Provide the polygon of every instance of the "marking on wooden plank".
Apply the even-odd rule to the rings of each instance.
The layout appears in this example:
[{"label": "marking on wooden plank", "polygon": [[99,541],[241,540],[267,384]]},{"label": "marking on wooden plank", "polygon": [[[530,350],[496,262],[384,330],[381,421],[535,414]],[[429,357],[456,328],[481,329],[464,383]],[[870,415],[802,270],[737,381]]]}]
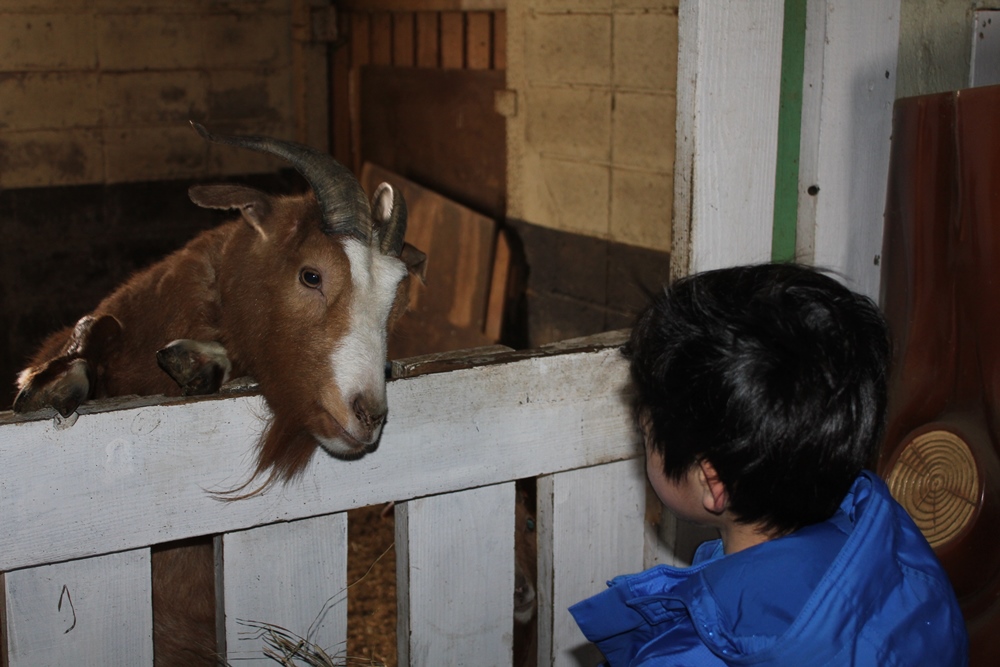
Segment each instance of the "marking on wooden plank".
[{"label": "marking on wooden plank", "polygon": [[44,664],[65,665],[78,664],[81,656],[86,656],[92,665],[152,665],[152,623],[149,549],[138,550],[8,572],[3,576],[6,583],[7,660],[10,667],[33,667]]}]

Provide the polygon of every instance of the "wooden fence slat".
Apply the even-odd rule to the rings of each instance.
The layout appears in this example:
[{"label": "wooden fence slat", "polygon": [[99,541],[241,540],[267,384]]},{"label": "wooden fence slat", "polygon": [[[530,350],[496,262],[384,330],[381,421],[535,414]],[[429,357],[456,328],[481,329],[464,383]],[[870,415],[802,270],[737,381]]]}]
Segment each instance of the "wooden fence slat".
[{"label": "wooden fence slat", "polygon": [[[236,503],[219,503],[208,491],[236,487],[253,467],[253,447],[265,425],[267,410],[260,397],[207,398],[82,414],[72,427],[59,429],[49,420],[23,421],[7,416],[14,423],[0,424],[0,505],[3,509],[4,530],[0,532],[0,571],[136,548],[194,536],[215,534],[366,506],[492,484],[637,456],[626,391],[627,364],[616,348],[601,348],[397,380],[388,384],[389,417],[378,450],[356,461],[335,460],[319,450],[299,480]],[[392,480],[392,498],[386,498],[386,480]],[[448,475],[441,475],[442,461],[448,461]]]},{"label": "wooden fence slat", "polygon": [[414,41],[415,37],[414,14],[407,12],[393,13],[393,66],[410,67],[414,65],[415,59],[415,50]]},{"label": "wooden fence slat", "polygon": [[416,63],[417,67],[434,68],[439,67],[439,53],[440,49],[439,36],[439,14],[435,12],[418,12],[416,16]]},{"label": "wooden fence slat", "polygon": [[287,630],[328,652],[330,656],[343,656],[346,650],[347,624],[347,518],[344,512],[224,534],[222,538],[222,571],[227,659],[233,664],[265,667],[275,662],[263,655],[264,643],[258,628],[261,623]]},{"label": "wooden fence slat", "polygon": [[369,63],[371,58],[371,15],[364,12],[355,12],[350,14],[350,33],[351,65],[353,69]]},{"label": "wooden fence slat", "polygon": [[41,665],[152,665],[152,620],[149,548],[8,572],[3,576],[6,584],[7,662],[8,667],[37,667]]},{"label": "wooden fence slat", "polygon": [[331,49],[330,60],[330,96],[332,102],[330,123],[331,153],[340,163],[350,167],[354,161],[351,140],[352,127],[350,109],[351,100],[350,87],[351,53],[347,48]]},{"label": "wooden fence slat", "polygon": [[415,667],[435,667],[439,665],[508,665],[512,662],[514,571],[514,482],[414,500],[396,506],[397,534],[397,567],[399,664]]},{"label": "wooden fence slat", "polygon": [[371,63],[378,65],[391,65],[393,53],[392,48],[392,14],[385,12],[371,13],[371,31],[370,35],[371,45]]},{"label": "wooden fence slat", "polygon": [[440,60],[442,68],[451,69],[462,69],[465,65],[464,60],[465,52],[464,48],[465,38],[465,15],[460,12],[442,12],[440,16]]},{"label": "wooden fence slat", "polygon": [[471,12],[466,15],[466,67],[470,69],[491,69],[492,44],[492,25],[491,14],[487,12]]},{"label": "wooden fence slat", "polygon": [[560,473],[538,478],[537,520],[539,553],[539,621],[538,664],[571,667],[598,664],[602,660],[598,650],[587,642],[568,611],[568,606],[604,590],[607,581],[618,575],[643,570],[644,546],[645,472],[641,458]]}]

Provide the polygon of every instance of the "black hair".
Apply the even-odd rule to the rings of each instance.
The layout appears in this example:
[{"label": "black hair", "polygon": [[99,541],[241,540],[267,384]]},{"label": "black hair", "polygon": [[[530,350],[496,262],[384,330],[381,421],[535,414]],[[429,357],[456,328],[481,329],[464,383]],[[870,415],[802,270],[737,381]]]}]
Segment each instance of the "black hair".
[{"label": "black hair", "polygon": [[886,323],[875,303],[818,270],[795,264],[762,264],[709,271],[680,279],[663,291],[639,318],[624,349],[636,390],[637,409],[647,422],[649,444],[661,454],[666,477],[678,480],[701,459],[712,463],[728,493],[729,508],[739,522],[759,523],[764,529],[781,534],[832,517],[860,470],[874,465],[884,429],[890,344]]}]

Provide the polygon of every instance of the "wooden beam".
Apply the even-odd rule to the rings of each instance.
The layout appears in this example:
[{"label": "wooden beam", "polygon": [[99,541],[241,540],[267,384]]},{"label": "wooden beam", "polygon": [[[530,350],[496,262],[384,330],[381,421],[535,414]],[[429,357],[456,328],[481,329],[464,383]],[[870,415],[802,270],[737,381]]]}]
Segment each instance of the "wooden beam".
[{"label": "wooden beam", "polygon": [[895,99],[900,0],[871,0],[860,4],[845,0],[809,0],[807,17],[797,240],[797,256],[801,261],[835,269],[845,276],[850,286],[875,299],[879,298],[883,220],[886,198],[893,103]]},{"label": "wooden beam", "polygon": [[[211,492],[231,489],[243,482],[252,468],[254,446],[266,424],[267,408],[258,396],[192,399],[149,405],[149,398],[134,407],[113,400],[84,406],[110,411],[81,414],[72,426],[57,426],[49,419],[28,420],[8,413],[0,414],[0,505],[4,512],[4,530],[0,532],[0,571],[132,549],[191,536],[224,532],[345,510],[393,500],[399,501],[641,456],[626,395],[627,365],[617,348],[601,348],[422,376],[388,383],[390,415],[377,451],[355,461],[340,461],[318,451],[304,473],[294,482],[237,502],[219,502]],[[447,474],[441,474],[441,461],[449,461]]]},{"label": "wooden beam", "polygon": [[681,0],[679,7],[679,36],[673,251],[671,258],[671,273],[676,276],[729,265],[770,260],[773,216],[782,36],[783,0],[765,0],[749,3],[738,0]]}]

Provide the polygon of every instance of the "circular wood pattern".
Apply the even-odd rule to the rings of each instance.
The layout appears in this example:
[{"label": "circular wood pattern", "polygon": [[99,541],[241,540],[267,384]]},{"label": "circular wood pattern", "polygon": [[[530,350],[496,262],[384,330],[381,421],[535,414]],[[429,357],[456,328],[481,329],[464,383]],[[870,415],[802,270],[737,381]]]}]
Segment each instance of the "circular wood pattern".
[{"label": "circular wood pattern", "polygon": [[960,437],[948,431],[935,430],[918,435],[902,449],[888,477],[887,483],[893,496],[909,513],[932,547],[937,548],[954,539],[968,524],[977,508],[980,495],[980,482],[976,463],[968,446]]}]

